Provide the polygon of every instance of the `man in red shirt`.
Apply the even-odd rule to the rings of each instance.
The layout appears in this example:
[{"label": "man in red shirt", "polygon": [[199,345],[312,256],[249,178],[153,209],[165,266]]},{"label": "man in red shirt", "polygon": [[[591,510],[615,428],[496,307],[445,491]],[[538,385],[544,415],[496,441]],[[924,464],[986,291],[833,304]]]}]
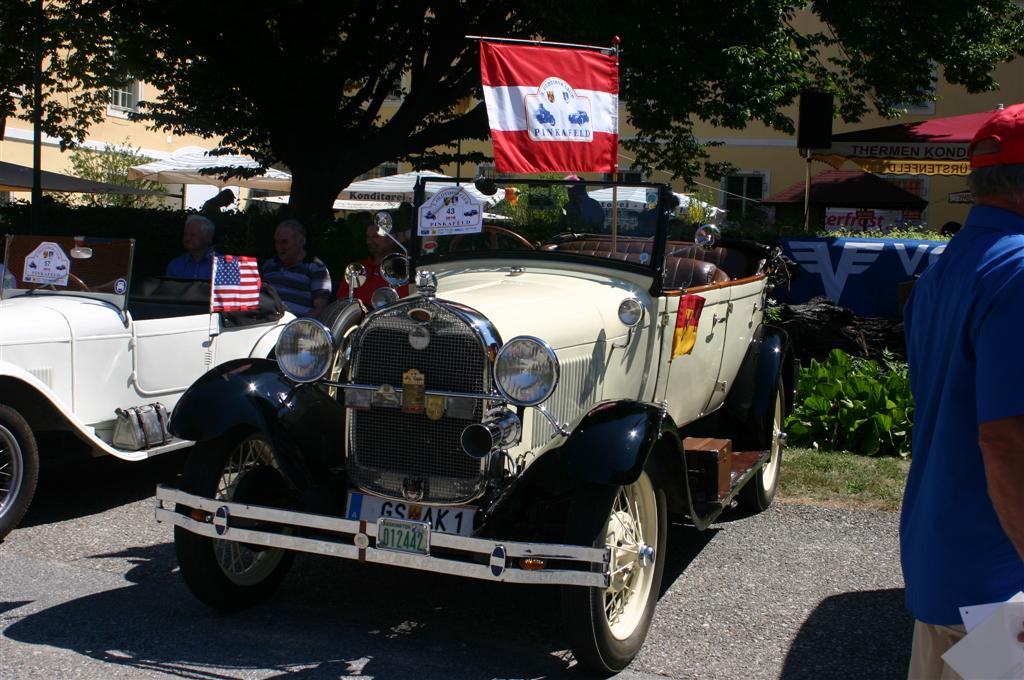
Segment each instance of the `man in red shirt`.
[{"label": "man in red shirt", "polygon": [[[367,277],[366,282],[355,290],[355,297],[372,309],[371,297],[378,288],[385,287],[389,285],[382,275],[380,265],[386,256],[397,251],[397,247],[389,237],[378,235],[376,225],[372,223],[366,226],[366,243],[369,257],[359,262],[366,268]],[[336,295],[338,299],[345,299],[349,297],[348,280],[343,280],[339,286]],[[396,289],[400,297],[408,296],[408,284]]]}]

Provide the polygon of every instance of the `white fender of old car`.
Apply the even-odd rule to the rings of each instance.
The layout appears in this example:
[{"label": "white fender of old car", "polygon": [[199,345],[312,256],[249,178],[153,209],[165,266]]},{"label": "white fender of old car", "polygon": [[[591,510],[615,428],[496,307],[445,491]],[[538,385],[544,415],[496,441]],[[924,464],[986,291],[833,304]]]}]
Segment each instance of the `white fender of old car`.
[{"label": "white fender of old car", "polygon": [[[166,445],[138,451],[125,451],[116,448],[97,434],[95,424],[105,418],[109,424],[113,419],[115,406],[130,406],[147,401],[147,396],[159,396],[170,409],[190,382],[149,394],[142,389],[147,377],[137,375],[136,335],[139,324],[112,304],[85,296],[65,295],[23,295],[0,302],[0,376],[16,380],[41,396],[76,435],[99,452],[132,461],[191,445],[190,441],[178,440]],[[240,344],[243,338],[232,338],[230,332],[223,334],[221,348],[226,350],[224,360],[238,356],[266,358],[273,348],[283,325],[294,317],[287,313],[278,322]],[[211,324],[207,315],[189,318],[188,325],[206,328]],[[156,322],[175,328],[175,318]]]}]

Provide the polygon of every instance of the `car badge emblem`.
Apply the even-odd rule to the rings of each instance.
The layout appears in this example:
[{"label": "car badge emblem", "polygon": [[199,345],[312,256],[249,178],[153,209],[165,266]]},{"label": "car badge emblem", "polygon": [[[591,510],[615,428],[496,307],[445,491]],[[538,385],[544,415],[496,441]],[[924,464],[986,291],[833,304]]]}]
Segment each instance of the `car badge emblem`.
[{"label": "car badge emblem", "polygon": [[374,393],[372,399],[372,405],[380,407],[389,407],[393,408],[402,406],[397,392],[392,385],[384,384],[379,387]]},{"label": "car badge emblem", "polygon": [[345,398],[345,406],[350,409],[361,410],[367,410],[371,407],[372,399],[374,393],[369,390],[355,389],[348,388],[344,390]]},{"label": "car badge emblem", "polygon": [[214,529],[218,535],[223,535],[228,531],[230,512],[228,505],[222,505],[216,511],[213,520]]},{"label": "car badge emblem", "polygon": [[428,419],[435,421],[440,419],[444,416],[446,408],[446,397],[439,395],[425,395],[425,412]]},{"label": "car badge emblem", "polygon": [[430,310],[422,308],[413,308],[408,313],[409,317],[418,324],[427,324],[432,320],[433,314]]},{"label": "car badge emblem", "polygon": [[404,478],[402,486],[402,493],[404,498],[409,501],[418,502],[424,497],[424,489],[425,483],[422,478]]},{"label": "car badge emblem", "polygon": [[507,551],[504,545],[498,543],[492,551],[489,562],[490,572],[496,578],[500,578],[506,568],[507,560]]},{"label": "car badge emblem", "polygon": [[423,373],[416,369],[409,369],[402,374],[403,386],[402,413],[424,413],[425,381]]},{"label": "car badge emblem", "polygon": [[425,327],[419,326],[410,331],[408,338],[410,346],[414,349],[419,350],[425,349],[429,345],[431,338],[430,333]]}]

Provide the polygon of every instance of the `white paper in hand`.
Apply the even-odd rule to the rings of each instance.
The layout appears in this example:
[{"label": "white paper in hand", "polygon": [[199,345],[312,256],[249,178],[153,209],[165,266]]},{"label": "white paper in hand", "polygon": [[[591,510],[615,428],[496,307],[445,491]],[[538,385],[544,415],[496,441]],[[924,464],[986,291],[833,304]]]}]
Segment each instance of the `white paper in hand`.
[{"label": "white paper in hand", "polygon": [[1016,638],[1024,626],[1024,602],[1001,603],[992,614],[942,656],[943,660],[966,680],[1019,680],[1024,677],[1024,644]]},{"label": "white paper in hand", "polygon": [[[961,607],[959,609],[965,630],[969,633],[997,610],[1001,606],[1005,603],[1002,602],[992,603]],[[1005,602],[1024,602],[1024,592],[1019,592]]]}]

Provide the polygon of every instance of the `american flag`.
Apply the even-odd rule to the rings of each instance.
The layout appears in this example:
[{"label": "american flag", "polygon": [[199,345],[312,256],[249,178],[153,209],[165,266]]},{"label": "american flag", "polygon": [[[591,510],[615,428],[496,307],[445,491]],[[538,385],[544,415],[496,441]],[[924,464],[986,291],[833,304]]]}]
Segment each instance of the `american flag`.
[{"label": "american flag", "polygon": [[211,312],[234,311],[244,311],[258,308],[261,282],[256,259],[251,257],[226,255],[215,257],[213,267],[213,281],[211,289]]}]

